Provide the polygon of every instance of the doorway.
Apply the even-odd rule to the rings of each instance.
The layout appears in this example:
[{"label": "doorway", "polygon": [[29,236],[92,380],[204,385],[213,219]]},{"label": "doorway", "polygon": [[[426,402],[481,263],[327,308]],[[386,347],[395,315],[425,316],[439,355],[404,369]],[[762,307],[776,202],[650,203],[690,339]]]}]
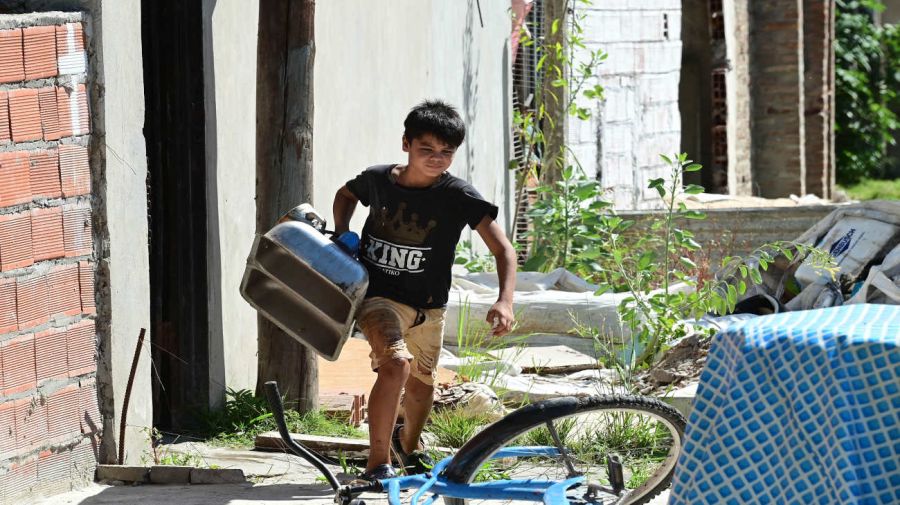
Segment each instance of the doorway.
[{"label": "doorway", "polygon": [[152,373],[154,426],[164,430],[181,430],[194,426],[199,414],[208,409],[209,371],[207,281],[207,224],[202,2],[175,0],[142,0],[141,7],[146,118],[144,132],[147,146],[148,174],[147,178],[151,304]]}]

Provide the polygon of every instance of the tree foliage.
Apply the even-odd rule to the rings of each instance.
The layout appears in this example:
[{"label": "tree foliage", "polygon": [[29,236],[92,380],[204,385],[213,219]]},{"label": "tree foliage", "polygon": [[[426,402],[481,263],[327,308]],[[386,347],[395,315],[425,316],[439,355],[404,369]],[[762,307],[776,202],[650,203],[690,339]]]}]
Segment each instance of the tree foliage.
[{"label": "tree foliage", "polygon": [[894,134],[900,126],[895,110],[899,107],[897,90],[900,83],[900,29],[894,25],[877,26],[873,20],[873,13],[885,9],[879,0],[837,0],[835,55],[836,133],[837,181],[842,184],[853,184],[864,178],[883,178],[896,176],[897,162],[888,156],[888,147],[895,144]]}]

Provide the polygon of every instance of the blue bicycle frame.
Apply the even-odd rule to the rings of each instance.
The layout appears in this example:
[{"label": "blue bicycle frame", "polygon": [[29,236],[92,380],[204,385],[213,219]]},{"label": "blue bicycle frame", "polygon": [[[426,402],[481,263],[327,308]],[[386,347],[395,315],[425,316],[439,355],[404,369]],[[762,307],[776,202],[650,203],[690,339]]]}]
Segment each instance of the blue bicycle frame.
[{"label": "blue bicycle frame", "polygon": [[[448,456],[436,464],[430,473],[391,478],[379,481],[384,490],[388,492],[389,502],[393,505],[401,505],[400,491],[410,489],[418,489],[411,499],[410,505],[431,505],[438,496],[468,499],[492,499],[515,500],[542,502],[547,505],[567,505],[566,491],[573,486],[582,483],[585,477],[579,476],[562,481],[530,479],[524,480],[498,480],[481,483],[462,484],[451,482],[441,475],[444,469],[449,465],[453,458]],[[492,459],[501,458],[539,456],[556,456],[560,452],[554,447],[507,447],[492,455]],[[432,495],[420,502],[427,492]]]}]

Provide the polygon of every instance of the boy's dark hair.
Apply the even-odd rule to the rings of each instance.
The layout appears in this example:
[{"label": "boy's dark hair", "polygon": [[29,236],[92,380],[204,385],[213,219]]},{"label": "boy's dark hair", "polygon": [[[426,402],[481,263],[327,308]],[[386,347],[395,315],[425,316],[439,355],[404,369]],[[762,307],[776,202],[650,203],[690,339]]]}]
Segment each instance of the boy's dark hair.
[{"label": "boy's dark hair", "polygon": [[404,135],[409,142],[425,134],[432,134],[440,140],[455,148],[463,142],[466,128],[456,109],[452,106],[440,100],[426,100],[414,107],[404,121],[405,130]]}]

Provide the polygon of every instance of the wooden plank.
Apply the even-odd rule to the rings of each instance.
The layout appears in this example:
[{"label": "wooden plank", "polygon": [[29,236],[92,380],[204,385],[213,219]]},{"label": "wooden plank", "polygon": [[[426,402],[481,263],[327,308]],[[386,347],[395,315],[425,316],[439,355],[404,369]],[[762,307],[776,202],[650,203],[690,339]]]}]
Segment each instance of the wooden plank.
[{"label": "wooden plank", "polygon": [[[356,459],[368,459],[369,443],[367,439],[353,439],[334,437],[330,437],[291,433],[291,439],[316,452],[327,456],[337,458],[341,456]],[[263,450],[286,451],[286,445],[277,431],[260,433],[255,440],[255,448]]]}]

